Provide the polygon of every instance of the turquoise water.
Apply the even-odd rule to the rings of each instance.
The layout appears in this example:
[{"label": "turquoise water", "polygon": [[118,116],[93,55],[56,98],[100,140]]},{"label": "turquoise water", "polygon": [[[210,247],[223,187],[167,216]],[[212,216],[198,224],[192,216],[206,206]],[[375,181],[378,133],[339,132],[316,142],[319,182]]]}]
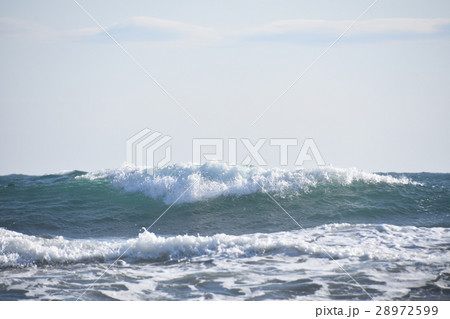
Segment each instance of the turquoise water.
[{"label": "turquoise water", "polygon": [[[162,169],[152,176],[141,170],[126,168],[89,173],[77,171],[43,176],[9,175],[0,177],[0,299],[111,300],[184,300],[221,299],[254,300],[283,299],[326,300],[330,299],[393,300],[397,299],[450,300],[450,174],[413,173],[368,173],[353,169],[326,168],[295,171],[209,164],[198,167],[186,164],[178,164]],[[150,228],[146,230],[169,207],[168,211]]]}]

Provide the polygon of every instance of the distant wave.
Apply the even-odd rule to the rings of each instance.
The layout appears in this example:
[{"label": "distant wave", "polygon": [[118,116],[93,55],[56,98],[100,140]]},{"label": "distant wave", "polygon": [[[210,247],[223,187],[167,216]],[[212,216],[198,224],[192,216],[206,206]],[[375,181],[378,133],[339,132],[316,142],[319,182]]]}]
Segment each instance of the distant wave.
[{"label": "distant wave", "polygon": [[377,225],[363,224],[358,225],[342,224],[330,224],[304,230],[274,233],[260,233],[236,236],[221,234],[210,236],[197,236],[183,235],[168,237],[163,237],[144,231],[136,238],[125,240],[116,239],[104,240],[69,240],[62,237],[44,238],[28,235],[0,228],[0,268],[9,267],[23,267],[39,264],[57,264],[76,263],[111,262],[123,254],[123,258],[126,262],[143,261],[160,261],[207,256],[217,258],[235,258],[271,254],[285,254],[291,256],[307,255],[322,258],[356,258],[362,260],[395,261],[421,261],[425,260],[429,263],[446,263],[450,258],[450,252],[447,248],[450,241],[450,230],[443,228],[426,228],[410,226]]},{"label": "distant wave", "polygon": [[405,177],[398,178],[388,175],[369,173],[353,168],[345,169],[328,167],[313,169],[304,169],[290,170],[278,168],[267,168],[244,166],[231,166],[215,163],[208,163],[201,166],[195,166],[191,164],[175,164],[156,171],[153,176],[146,173],[144,169],[125,167],[119,169],[98,171],[76,177],[91,180],[105,179],[110,180],[113,186],[132,193],[138,192],[154,199],[162,199],[166,204],[170,204],[183,194],[177,203],[193,202],[215,198],[221,196],[239,196],[262,192],[261,186],[268,192],[281,193],[304,191],[319,185],[349,185],[356,182],[375,184],[381,183],[390,184],[407,184],[418,185],[420,184]]}]

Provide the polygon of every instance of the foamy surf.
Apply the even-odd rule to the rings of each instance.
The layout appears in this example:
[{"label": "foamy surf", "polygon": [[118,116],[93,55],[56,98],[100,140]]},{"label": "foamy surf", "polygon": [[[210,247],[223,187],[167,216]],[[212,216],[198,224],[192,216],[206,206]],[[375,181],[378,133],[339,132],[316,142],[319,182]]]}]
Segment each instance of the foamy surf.
[{"label": "foamy surf", "polygon": [[[415,289],[432,281],[439,285],[446,284],[446,277],[450,272],[448,267],[450,230],[442,228],[401,227],[390,225],[369,225],[332,224],[304,230],[265,234],[260,233],[235,236],[220,234],[212,236],[176,236],[166,237],[143,231],[137,238],[126,240],[115,239],[105,240],[68,240],[61,237],[49,239],[26,235],[4,229],[0,229],[0,266],[6,274],[16,269],[15,274],[10,280],[7,275],[3,281],[10,289],[25,290],[28,298],[39,298],[51,295],[53,299],[66,299],[65,292],[67,288],[76,289],[81,281],[94,282],[118,257],[123,256],[86,294],[86,299],[155,300],[201,299],[256,300],[270,298],[319,300],[337,297],[364,299],[369,298],[360,287],[352,282],[344,271],[352,273],[361,286],[372,294],[374,299],[391,299],[414,293]],[[54,269],[55,278],[62,277],[62,282],[46,276],[45,265]],[[442,274],[437,279],[432,273]],[[23,276],[16,273],[22,268]],[[64,270],[73,268],[74,272]]]},{"label": "foamy surf", "polygon": [[235,258],[281,254],[292,256],[312,256],[318,258],[355,258],[360,260],[397,261],[427,260],[434,263],[443,263],[450,258],[450,251],[436,248],[443,247],[450,242],[450,231],[443,228],[402,227],[390,225],[366,225],[332,224],[304,230],[274,233],[259,233],[236,236],[221,234],[210,236],[192,236],[188,235],[168,236],[159,236],[144,230],[137,238],[125,240],[116,239],[102,240],[69,240],[60,236],[55,238],[43,238],[27,235],[0,228],[0,267],[22,267],[37,264],[57,264],[111,262],[120,257],[126,262],[149,261],[182,260],[186,258],[202,257],[215,258]]},{"label": "foamy surf", "polygon": [[125,166],[115,170],[105,170],[86,174],[76,178],[85,178],[91,180],[105,179],[110,181],[112,185],[131,193],[142,193],[153,199],[161,199],[167,204],[176,203],[187,203],[216,198],[220,196],[241,196],[265,191],[277,194],[286,194],[294,192],[302,192],[321,185],[339,185],[343,186],[358,182],[372,184],[382,183],[387,184],[407,184],[418,185],[419,183],[413,181],[406,177],[397,178],[390,175],[383,175],[365,172],[354,168],[346,169],[330,167],[291,170],[278,168],[268,168],[245,166],[233,166],[217,163],[209,163],[199,166],[188,164],[174,164],[155,171],[153,175],[147,174],[145,169],[134,168]]}]

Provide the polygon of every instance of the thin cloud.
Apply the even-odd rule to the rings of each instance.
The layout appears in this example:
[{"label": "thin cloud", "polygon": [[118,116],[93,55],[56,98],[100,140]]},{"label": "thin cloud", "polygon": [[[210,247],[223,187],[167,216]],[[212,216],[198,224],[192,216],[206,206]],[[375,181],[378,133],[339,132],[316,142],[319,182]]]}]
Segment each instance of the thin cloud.
[{"label": "thin cloud", "polygon": [[[216,29],[184,23],[178,21],[139,16],[131,18],[126,22],[106,27],[105,28],[110,34],[120,42],[170,43],[201,45],[211,45],[223,42],[223,34]],[[88,39],[97,40],[105,37],[104,32],[99,28],[84,28],[72,32],[72,35],[82,37]]]},{"label": "thin cloud", "polygon": [[[127,22],[110,26],[105,29],[119,41],[151,43],[176,43],[196,45],[214,45],[226,43],[253,41],[282,41],[302,43],[311,43],[325,41],[335,38],[347,28],[353,21],[345,20],[334,21],[306,19],[282,20],[259,26],[245,28],[224,30],[184,23],[179,21],[160,19],[148,17],[132,17]],[[435,35],[448,36],[450,32],[450,19],[424,19],[393,18],[389,19],[375,19],[359,21],[354,26],[346,35],[347,39],[370,41],[379,40],[422,38]],[[78,30],[75,34],[96,40],[104,36],[102,30],[95,28]]]},{"label": "thin cloud", "polygon": [[59,34],[51,28],[25,20],[5,17],[0,17],[0,36],[5,38],[14,39],[20,38],[39,39],[47,39],[56,37]]},{"label": "thin cloud", "polygon": [[[277,21],[261,26],[250,28],[241,32],[242,37],[248,40],[259,41],[291,41],[302,40],[319,41],[335,37],[342,33],[352,22],[344,20],[334,21],[320,20],[295,19],[297,20],[283,20]],[[450,19],[419,19],[397,18],[389,19],[375,19],[358,21],[346,35],[346,39],[369,39],[388,40],[392,38],[399,38],[403,37],[409,39],[413,36],[420,37],[424,37],[434,35],[448,35],[450,27]]]},{"label": "thin cloud", "polygon": [[[273,41],[306,44],[326,42],[332,41],[353,22],[349,20],[341,20],[335,21],[307,19],[281,20],[258,26],[252,27],[229,29],[220,29],[185,23],[178,21],[142,16],[130,17],[126,22],[111,25],[104,28],[119,42],[129,42],[156,45],[179,45],[208,46],[228,44],[232,43],[239,44],[258,41],[267,42]],[[358,21],[342,40],[346,41],[385,41],[395,39],[404,39],[411,40],[437,36],[446,37],[450,36],[450,19],[425,19],[392,18],[388,19],[374,19]],[[62,38],[92,42],[99,42],[110,41],[102,29],[95,27],[78,29],[70,31],[58,31],[51,28],[24,20],[9,18],[0,18],[0,36],[8,38],[45,39],[58,37]]]}]

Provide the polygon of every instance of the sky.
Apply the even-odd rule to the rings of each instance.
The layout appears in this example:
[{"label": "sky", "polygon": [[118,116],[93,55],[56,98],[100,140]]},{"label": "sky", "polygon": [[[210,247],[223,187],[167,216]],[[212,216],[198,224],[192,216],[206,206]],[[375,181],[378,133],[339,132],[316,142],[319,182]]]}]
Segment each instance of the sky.
[{"label": "sky", "polygon": [[264,137],[267,158],[278,156],[268,146],[270,138],[297,138],[300,146],[291,148],[294,158],[305,139],[312,138],[327,164],[337,167],[351,167],[374,172],[450,172],[450,71],[450,1],[442,1],[333,1],[79,1],[0,1],[0,174],[44,174],[76,169],[86,171],[120,167],[126,160],[126,140],[146,127],[171,136],[172,162],[192,161],[192,138],[248,139],[255,142]]}]

